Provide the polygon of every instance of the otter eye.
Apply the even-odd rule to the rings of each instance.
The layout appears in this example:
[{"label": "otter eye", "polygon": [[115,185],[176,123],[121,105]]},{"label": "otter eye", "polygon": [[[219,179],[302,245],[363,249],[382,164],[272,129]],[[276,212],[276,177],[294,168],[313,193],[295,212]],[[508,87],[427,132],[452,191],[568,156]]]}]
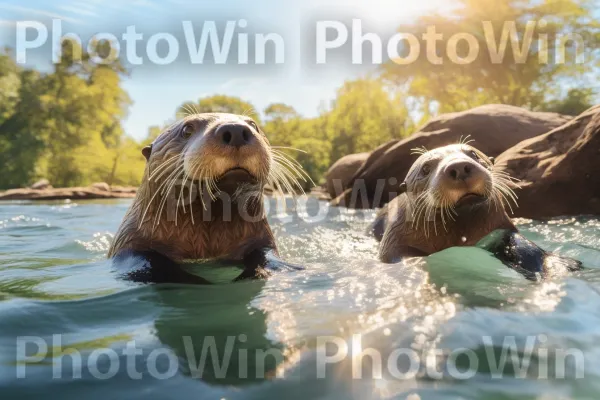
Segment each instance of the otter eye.
[{"label": "otter eye", "polygon": [[259,128],[257,124],[254,121],[250,120],[249,122],[248,120],[248,124],[254,129],[258,132],[259,132]]},{"label": "otter eye", "polygon": [[190,138],[194,132],[194,127],[190,124],[186,124],[183,128],[182,132],[182,136],[185,138]]},{"label": "otter eye", "polygon": [[479,160],[480,158],[478,154],[474,151],[472,150],[470,153],[470,154],[474,159]]},{"label": "otter eye", "polygon": [[431,170],[431,168],[429,164],[424,164],[421,170],[422,175],[424,176],[428,176],[430,174]]}]

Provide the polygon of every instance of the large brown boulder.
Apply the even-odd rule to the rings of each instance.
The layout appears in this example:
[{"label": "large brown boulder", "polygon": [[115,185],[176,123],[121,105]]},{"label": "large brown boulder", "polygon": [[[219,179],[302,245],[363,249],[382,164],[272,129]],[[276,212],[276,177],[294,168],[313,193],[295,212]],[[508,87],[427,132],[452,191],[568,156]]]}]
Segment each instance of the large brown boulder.
[{"label": "large brown boulder", "polygon": [[543,134],[568,122],[572,118],[555,113],[533,112],[515,106],[491,104],[461,112],[445,114],[433,119],[416,133],[402,140],[385,144],[376,149],[357,172],[342,195],[332,201],[333,205],[345,206],[355,208],[368,208],[381,207],[395,197],[399,187],[410,167],[418,156],[411,153],[413,149],[423,147],[430,149],[458,142],[467,137],[471,140],[473,145],[488,155],[495,157],[511,147],[524,140]]},{"label": "large brown boulder", "polygon": [[567,215],[582,215],[589,214],[600,215],[600,105],[590,109],[566,124],[545,134],[522,142],[511,148],[498,157],[497,165],[503,167],[511,176],[520,180],[517,191],[519,207],[514,210],[516,216],[537,219]]},{"label": "large brown boulder", "polygon": [[[345,189],[348,185],[350,181],[358,170],[369,156],[369,153],[358,153],[356,154],[346,155],[334,163],[325,174],[326,184],[326,189],[330,196],[334,198],[341,193],[341,189]],[[336,192],[336,187],[338,188]]]}]

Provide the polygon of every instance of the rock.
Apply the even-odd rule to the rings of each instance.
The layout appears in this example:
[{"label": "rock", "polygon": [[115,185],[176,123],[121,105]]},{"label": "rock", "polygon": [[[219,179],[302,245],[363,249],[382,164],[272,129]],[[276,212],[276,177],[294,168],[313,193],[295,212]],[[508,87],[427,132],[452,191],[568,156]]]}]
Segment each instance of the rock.
[{"label": "rock", "polygon": [[[326,184],[326,189],[329,195],[333,198],[342,193],[344,189],[348,187],[349,182],[358,170],[369,156],[369,153],[358,153],[345,156],[336,161],[325,174]],[[338,189],[336,192],[336,186],[337,185]]]},{"label": "rock", "polygon": [[86,187],[82,188],[54,188],[42,190],[28,189],[16,189],[0,192],[0,200],[42,200],[46,201],[53,200],[81,200],[104,199],[134,198],[137,190],[136,188],[129,188],[118,191],[111,191],[99,190],[92,187]]},{"label": "rock", "polygon": [[416,133],[405,139],[384,144],[375,150],[368,158],[349,183],[344,193],[332,201],[332,205],[345,206],[355,208],[368,208],[381,207],[395,197],[399,187],[410,167],[419,155],[412,154],[412,149],[423,147],[430,149],[457,142],[468,137],[473,145],[488,155],[494,157],[522,141],[545,133],[568,122],[572,118],[554,113],[534,112],[513,106],[492,104],[482,106],[466,111],[441,115],[428,123]]},{"label": "rock", "polygon": [[513,177],[520,180],[517,191],[519,207],[514,209],[515,216],[537,219],[569,215],[600,215],[600,105],[597,105],[564,125],[545,134],[522,142],[509,149],[498,157],[497,164]]},{"label": "rock", "polygon": [[133,194],[134,196],[137,192],[137,187],[132,187],[116,186],[112,186],[111,189],[111,193],[112,193]]},{"label": "rock", "polygon": [[111,190],[110,186],[106,183],[102,182],[98,183],[95,183],[90,186],[91,187],[97,190],[110,192]]},{"label": "rock", "polygon": [[46,179],[42,179],[30,186],[31,189],[36,190],[42,190],[52,188],[49,181]]}]

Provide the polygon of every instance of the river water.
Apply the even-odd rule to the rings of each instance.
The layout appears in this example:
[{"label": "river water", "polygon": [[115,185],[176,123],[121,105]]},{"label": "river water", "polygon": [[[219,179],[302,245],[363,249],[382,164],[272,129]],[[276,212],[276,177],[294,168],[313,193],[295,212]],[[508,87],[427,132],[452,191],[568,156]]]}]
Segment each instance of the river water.
[{"label": "river water", "polygon": [[[0,203],[0,399],[54,398],[59,399],[375,399],[600,399],[600,220],[592,218],[565,218],[542,222],[518,220],[519,230],[542,247],[582,261],[587,269],[539,283],[527,281],[478,248],[457,248],[393,266],[377,262],[377,243],[363,233],[375,212],[328,209],[325,203],[312,200],[289,218],[272,212],[271,221],[283,259],[307,267],[302,271],[277,272],[266,281],[227,283],[236,272],[232,267],[198,266],[198,273],[211,275],[212,285],[139,285],[119,280],[104,256],[130,201],[117,200],[92,202]],[[317,218],[317,209],[328,212]]]}]

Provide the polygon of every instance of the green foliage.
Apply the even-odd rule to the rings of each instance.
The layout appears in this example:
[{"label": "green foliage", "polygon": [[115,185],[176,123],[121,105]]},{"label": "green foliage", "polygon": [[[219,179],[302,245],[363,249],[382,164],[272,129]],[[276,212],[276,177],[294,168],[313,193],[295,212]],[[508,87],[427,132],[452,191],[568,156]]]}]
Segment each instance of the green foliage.
[{"label": "green foliage", "polygon": [[556,112],[560,114],[576,116],[593,106],[593,98],[595,94],[592,88],[584,88],[582,89],[570,89],[565,98],[550,101],[541,108],[544,111]]},{"label": "green foliage", "polygon": [[[560,88],[558,81],[573,86],[582,85],[584,73],[593,71],[593,62],[575,63],[575,41],[564,41],[566,63],[556,57],[562,54],[563,42],[560,35],[578,33],[588,45],[594,43],[600,32],[598,20],[594,18],[594,2],[587,0],[458,0],[454,12],[421,17],[414,23],[400,26],[399,31],[413,33],[420,40],[421,54],[415,62],[405,65],[399,65],[391,61],[385,64],[382,73],[386,80],[407,90],[407,94],[417,101],[422,111],[450,112],[463,110],[487,103],[502,103],[534,109],[540,108],[549,99],[556,96]],[[514,56],[509,38],[504,56],[493,60],[488,49],[494,49],[513,22],[519,37],[519,48],[523,44],[527,23],[531,21],[535,22],[531,45],[524,60]],[[447,53],[448,41],[454,34],[473,34],[479,46],[479,55],[471,63],[461,64],[454,62]],[[438,64],[432,62],[422,35],[433,27],[444,37],[437,42],[437,55],[441,57]],[[467,57],[469,45],[463,40],[456,46],[458,56]],[[538,45],[541,35],[547,35],[547,62],[543,46]],[[483,23],[489,23],[491,27],[486,34]],[[545,26],[538,24],[541,20],[546,22]]]},{"label": "green foliage", "polygon": [[373,79],[363,79],[355,81],[346,82],[342,88],[338,90],[337,96],[332,105],[332,109],[327,115],[327,121],[325,129],[325,135],[332,147],[331,160],[335,161],[344,155],[372,150],[377,146],[392,139],[397,139],[407,135],[412,125],[405,103],[396,95],[386,90],[381,81]]},{"label": "green foliage", "polygon": [[[318,184],[331,164],[344,155],[371,150],[388,141],[410,135],[417,126],[439,113],[463,110],[489,103],[500,103],[576,116],[592,105],[596,96],[592,83],[597,79],[598,63],[590,60],[599,50],[591,47],[600,37],[600,24],[592,0],[458,0],[452,12],[420,17],[413,23],[400,26],[398,31],[413,33],[419,39],[421,51],[415,62],[400,66],[392,61],[384,65],[379,76],[345,82],[330,105],[314,117],[304,117],[288,104],[274,103],[264,109],[261,117],[253,105],[238,97],[215,95],[184,103],[176,110],[175,119],[195,113],[218,112],[249,115],[259,123],[274,147],[294,158]],[[39,178],[48,178],[54,186],[82,185],[100,181],[112,184],[134,185],[139,183],[146,163],[139,150],[154,140],[166,126],[150,126],[146,139],[138,142],[124,134],[121,123],[131,102],[121,85],[124,69],[118,62],[108,66],[94,64],[87,53],[72,43],[64,43],[62,62],[47,74],[16,65],[9,51],[0,52],[0,164],[3,168],[0,178],[0,189],[27,185]],[[489,52],[492,37],[495,47],[514,22],[520,46],[523,42],[528,22],[545,20],[545,26],[535,25],[531,46],[524,60],[518,60],[509,38],[504,58],[495,61]],[[479,56],[469,63],[461,65],[448,57],[448,41],[454,34],[473,35],[479,46]],[[588,46],[584,63],[575,63],[576,41],[562,43],[560,34],[579,34]],[[434,63],[423,35],[432,27],[444,37],[435,44],[442,64]],[[466,57],[468,50],[466,40],[461,40],[456,47],[458,57]],[[540,35],[547,35],[547,63],[544,50],[539,44]],[[556,62],[564,44],[566,62]],[[98,51],[106,55],[110,50],[104,43]],[[489,21],[490,30],[484,29],[484,21]]]},{"label": "green foliage", "polygon": [[[262,128],[273,147],[280,149],[300,163],[304,169],[315,182],[319,182],[332,162],[347,154],[370,150],[383,143],[407,135],[412,127],[407,108],[399,95],[388,90],[379,79],[362,79],[348,82],[339,90],[330,110],[325,110],[316,118],[304,118],[291,106],[281,103],[274,103],[265,108]],[[211,112],[215,111],[251,115],[260,123],[259,119],[252,104],[238,98],[218,95],[204,98],[195,103],[187,102],[178,108],[178,113]],[[153,127],[149,135],[154,138],[159,129]]]},{"label": "green foliage", "polygon": [[177,111],[177,116],[179,117],[197,113],[208,113],[212,112],[217,113],[226,113],[246,115],[251,116],[259,123],[260,119],[253,105],[237,97],[222,95],[215,95],[208,97],[202,98],[197,102],[185,102]]},{"label": "green foliage", "polygon": [[125,151],[123,147],[132,146],[125,138],[120,121],[125,117],[130,99],[121,87],[122,67],[117,63],[109,66],[92,64],[87,54],[73,44],[63,43],[65,56],[52,72],[43,74],[16,66],[8,54],[0,55],[0,83],[2,91],[0,98],[0,163],[6,166],[5,173],[0,178],[0,188],[8,188],[26,185],[41,177],[47,178],[56,186],[74,186],[100,181],[113,181],[131,184],[138,184],[144,164],[137,163],[141,173],[134,177],[118,178],[119,170],[114,161]]}]

